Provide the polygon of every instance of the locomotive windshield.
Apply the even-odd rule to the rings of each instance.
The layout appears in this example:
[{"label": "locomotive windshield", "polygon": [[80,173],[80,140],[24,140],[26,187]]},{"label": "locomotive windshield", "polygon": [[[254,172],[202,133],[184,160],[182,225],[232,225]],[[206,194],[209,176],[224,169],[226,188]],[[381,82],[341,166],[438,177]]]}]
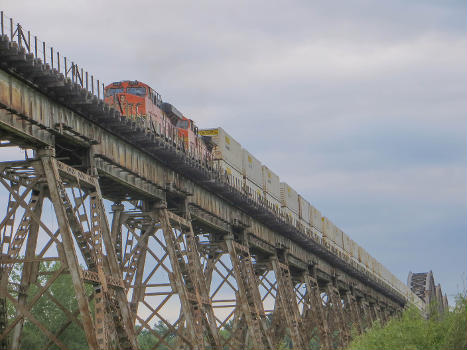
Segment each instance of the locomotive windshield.
[{"label": "locomotive windshield", "polygon": [[146,89],[143,87],[128,87],[126,90],[126,91],[128,94],[132,94],[138,96],[146,96]]},{"label": "locomotive windshield", "polygon": [[122,88],[111,88],[106,91],[106,97],[112,96],[119,93],[123,93],[124,91],[124,89]]},{"label": "locomotive windshield", "polygon": [[187,129],[188,129],[188,120],[178,120],[177,123],[176,127],[178,128]]}]

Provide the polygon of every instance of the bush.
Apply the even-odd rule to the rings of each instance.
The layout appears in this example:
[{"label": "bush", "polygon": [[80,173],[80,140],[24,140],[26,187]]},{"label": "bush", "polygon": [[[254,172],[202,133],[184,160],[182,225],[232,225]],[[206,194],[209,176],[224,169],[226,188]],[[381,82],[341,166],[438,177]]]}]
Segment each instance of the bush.
[{"label": "bush", "polygon": [[414,306],[410,307],[404,311],[401,317],[392,319],[387,324],[383,326],[377,322],[365,333],[355,338],[350,345],[350,349],[359,350],[371,350],[376,349],[381,350],[388,349],[393,350],[398,349],[402,350],[435,349],[467,349],[467,297],[465,293],[456,297],[456,306],[450,311],[441,315],[436,312],[437,308],[432,305],[433,313],[428,321],[422,317],[419,312]]}]

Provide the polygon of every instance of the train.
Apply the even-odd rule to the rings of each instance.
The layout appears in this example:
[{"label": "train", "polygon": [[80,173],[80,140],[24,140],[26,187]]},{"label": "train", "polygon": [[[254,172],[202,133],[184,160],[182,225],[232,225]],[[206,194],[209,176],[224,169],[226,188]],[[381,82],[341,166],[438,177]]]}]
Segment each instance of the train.
[{"label": "train", "polygon": [[177,146],[189,156],[218,174],[228,184],[254,201],[272,211],[278,216],[306,234],[312,239],[319,241],[347,261],[376,276],[397,290],[414,303],[421,303],[413,295],[410,289],[331,221],[288,184],[280,181],[280,177],[255,157],[221,127],[199,130],[194,121],[187,117],[171,104],[163,101],[160,95],[147,84],[137,81],[125,80],[109,84],[104,89],[104,101],[119,111],[125,117],[142,120],[147,129]]}]

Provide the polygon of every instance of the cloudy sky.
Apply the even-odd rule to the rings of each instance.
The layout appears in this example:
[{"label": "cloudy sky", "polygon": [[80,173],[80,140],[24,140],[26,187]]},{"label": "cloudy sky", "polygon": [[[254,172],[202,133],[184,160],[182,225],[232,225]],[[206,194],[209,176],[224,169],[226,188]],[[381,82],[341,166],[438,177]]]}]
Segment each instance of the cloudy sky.
[{"label": "cloudy sky", "polygon": [[406,1],[278,1],[86,1],[2,0],[2,9],[40,37],[107,83],[125,79],[136,79],[146,82],[203,128],[221,126],[265,164],[271,168],[402,280],[406,281],[409,270],[416,272],[432,270],[452,301],[455,294],[465,288],[466,272],[466,13],[464,1],[444,0]]}]

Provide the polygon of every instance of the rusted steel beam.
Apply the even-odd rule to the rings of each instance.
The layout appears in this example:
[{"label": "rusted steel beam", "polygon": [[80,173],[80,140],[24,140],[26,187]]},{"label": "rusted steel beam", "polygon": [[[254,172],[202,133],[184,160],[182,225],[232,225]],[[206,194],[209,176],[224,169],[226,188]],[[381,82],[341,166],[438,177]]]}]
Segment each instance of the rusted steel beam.
[{"label": "rusted steel beam", "polygon": [[280,314],[284,321],[284,325],[288,328],[293,344],[293,349],[307,349],[308,347],[303,338],[302,326],[298,307],[294,291],[294,287],[289,268],[286,262],[284,263],[280,262],[278,256],[273,256],[271,260],[278,287],[278,299],[276,296],[276,303],[279,302],[279,308],[281,312]]},{"label": "rusted steel beam", "polygon": [[47,181],[49,191],[59,225],[61,229],[60,231],[63,245],[64,259],[69,269],[75,291],[76,298],[78,302],[83,325],[88,344],[91,350],[97,350],[100,348],[98,344],[93,320],[92,319],[89,305],[84,288],[84,284],[79,272],[79,264],[75,250],[74,250],[72,234],[63,203],[60,197],[59,190],[57,184],[60,180],[57,169],[54,165],[54,159],[48,155],[42,157],[43,168]]},{"label": "rusted steel beam", "polygon": [[[233,269],[238,288],[238,293],[237,306],[238,310],[236,327],[242,326],[243,319],[249,332],[253,346],[258,349],[272,349],[272,343],[266,330],[265,315],[258,288],[258,281],[253,269],[251,258],[248,247],[240,244],[234,241],[232,236],[226,238],[226,243]],[[246,344],[244,339],[240,343]],[[234,333],[238,333],[236,328]],[[248,336],[245,333],[244,337]]]},{"label": "rusted steel beam", "polygon": [[[305,336],[310,332],[313,326],[316,325],[319,331],[320,349],[324,350],[332,348],[332,339],[330,330],[320,294],[320,291],[318,283],[315,277],[310,275],[309,273],[305,273],[304,277],[306,288],[306,313],[304,314]],[[312,338],[307,338],[307,342],[308,344]]]},{"label": "rusted steel beam", "polygon": [[339,291],[334,284],[334,282],[328,282],[326,288],[326,293],[329,299],[328,304],[329,309],[330,307],[330,312],[332,327],[334,330],[338,332],[338,342],[340,347],[344,348],[348,343],[350,339],[350,333],[346,323],[342,301]]},{"label": "rusted steel beam", "polygon": [[[34,283],[37,277],[38,267],[39,267],[38,262],[25,262],[22,267],[20,286],[20,291],[25,291],[29,288],[30,284]],[[39,227],[38,223],[31,220],[27,225],[27,229],[28,233],[26,246],[25,257],[27,259],[34,259],[36,254],[35,254],[37,243]],[[11,349],[16,350],[20,348],[20,342],[24,319],[22,319],[15,327],[13,333],[11,343]],[[41,217],[44,192],[43,188],[39,193],[35,192],[36,200],[33,211],[35,216],[39,218]],[[18,305],[24,306],[27,301],[27,293],[20,293],[18,296]],[[18,246],[23,245],[18,243]]]},{"label": "rusted steel beam", "polygon": [[[186,322],[187,337],[190,341],[191,345],[194,349],[205,349],[205,338],[199,335],[205,334],[210,346],[217,348],[219,347],[219,340],[216,328],[211,323],[212,306],[208,297],[206,287],[201,287],[204,282],[204,276],[199,263],[199,255],[193,241],[190,243],[194,238],[190,223],[172,213],[169,215],[167,209],[157,209],[154,214],[154,218],[160,220],[168,253],[173,271],[170,275],[180,299],[184,317]],[[187,240],[187,245],[186,250],[182,248],[178,239],[175,231],[170,222],[174,222],[179,224],[178,229],[180,233],[185,235]],[[188,265],[183,258],[183,255],[187,255],[189,263]]]}]

